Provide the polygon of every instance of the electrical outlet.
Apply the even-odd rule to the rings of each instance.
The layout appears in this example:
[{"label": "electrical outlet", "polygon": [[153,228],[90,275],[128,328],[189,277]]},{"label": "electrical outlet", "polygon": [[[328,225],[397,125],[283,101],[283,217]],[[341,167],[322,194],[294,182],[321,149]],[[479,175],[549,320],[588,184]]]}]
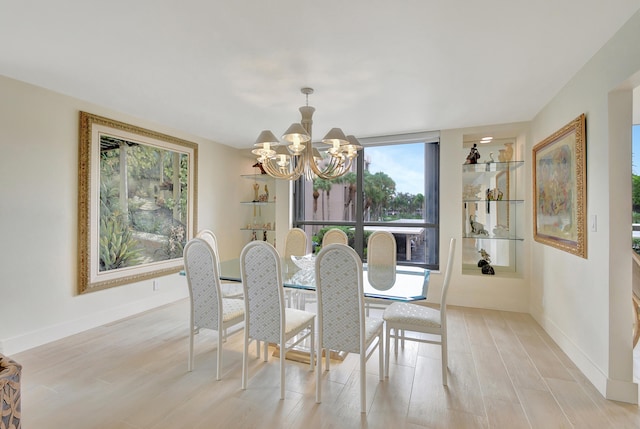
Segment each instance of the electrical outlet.
[{"label": "electrical outlet", "polygon": [[153,291],[158,291],[159,289],[159,281],[157,280],[153,280]]}]

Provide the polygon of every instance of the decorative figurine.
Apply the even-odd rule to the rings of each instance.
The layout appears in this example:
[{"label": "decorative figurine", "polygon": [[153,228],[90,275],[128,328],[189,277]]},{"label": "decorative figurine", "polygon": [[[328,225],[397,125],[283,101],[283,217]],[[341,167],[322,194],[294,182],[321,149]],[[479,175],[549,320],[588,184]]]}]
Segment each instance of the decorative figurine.
[{"label": "decorative figurine", "polygon": [[473,216],[469,215],[469,221],[471,228],[471,232],[472,234],[483,235],[489,235],[488,231],[485,229],[483,224],[473,219]]},{"label": "decorative figurine", "polygon": [[260,173],[263,174],[267,174],[263,167],[262,163],[258,162],[256,162],[252,167],[261,169],[260,170]]},{"label": "decorative figurine", "polygon": [[480,249],[479,253],[481,254],[481,259],[479,260],[477,265],[481,268],[482,275],[483,274],[492,275],[496,274],[493,268],[490,264],[491,260],[490,259],[490,255],[484,250],[486,249]]},{"label": "decorative figurine", "polygon": [[490,152],[489,155],[489,160],[485,162],[488,164],[496,161],[494,160],[493,156],[493,152]]},{"label": "decorative figurine", "polygon": [[479,199],[478,194],[481,190],[481,185],[476,185],[466,184],[465,186],[464,184],[463,196],[464,200],[475,200]]},{"label": "decorative figurine", "polygon": [[486,199],[490,201],[499,201],[503,199],[503,192],[498,188],[490,189],[488,188],[486,192]]},{"label": "decorative figurine", "polygon": [[263,241],[267,241],[267,231],[265,231],[267,230],[263,231]]},{"label": "decorative figurine", "polygon": [[254,198],[253,202],[258,202],[259,200],[258,191],[259,193],[259,185],[258,183],[254,183],[253,186],[254,194]]},{"label": "decorative figurine", "polygon": [[480,249],[479,253],[481,254],[482,260],[486,262],[487,263],[491,263],[490,256],[486,251],[485,249]]},{"label": "decorative figurine", "polygon": [[471,149],[469,154],[466,159],[465,164],[477,164],[478,161],[480,157],[480,154],[477,148],[477,144],[474,143],[472,148]]}]

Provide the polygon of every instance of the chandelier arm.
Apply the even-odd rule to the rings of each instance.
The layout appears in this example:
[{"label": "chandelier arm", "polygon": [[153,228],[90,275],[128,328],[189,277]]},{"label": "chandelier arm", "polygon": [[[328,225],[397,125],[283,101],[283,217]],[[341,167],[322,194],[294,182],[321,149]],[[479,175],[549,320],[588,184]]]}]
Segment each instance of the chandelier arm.
[{"label": "chandelier arm", "polygon": [[[304,164],[301,160],[297,159],[295,167],[287,173],[284,173],[279,167],[275,165],[273,159],[267,159],[262,162],[264,169],[269,175],[277,179],[294,180],[301,176],[304,170]],[[294,157],[295,159],[299,157]],[[293,160],[290,162],[294,162]]]},{"label": "chandelier arm", "polygon": [[311,170],[316,176],[326,180],[336,179],[346,174],[350,170],[351,166],[351,161],[349,158],[344,164],[338,164],[337,158],[331,157],[328,165],[322,169],[318,166],[313,157],[306,154],[307,162]]}]

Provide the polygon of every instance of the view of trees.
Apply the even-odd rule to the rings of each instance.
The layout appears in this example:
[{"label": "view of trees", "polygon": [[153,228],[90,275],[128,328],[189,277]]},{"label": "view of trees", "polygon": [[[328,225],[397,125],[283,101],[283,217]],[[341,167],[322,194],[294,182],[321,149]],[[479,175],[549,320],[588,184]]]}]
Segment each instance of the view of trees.
[{"label": "view of trees", "polygon": [[[387,221],[397,219],[413,219],[422,217],[422,208],[425,200],[423,194],[414,195],[409,193],[396,192],[396,182],[384,172],[371,173],[365,169],[364,174],[364,221]],[[332,188],[335,184],[349,184],[349,191],[345,196],[345,211],[349,208],[350,204],[355,197],[356,183],[356,174],[351,172],[340,178],[331,180],[317,178],[313,180],[314,214],[322,220],[327,219],[331,212],[330,195]],[[346,211],[342,219],[348,220],[352,219]]]},{"label": "view of trees", "polygon": [[186,155],[145,145],[138,144],[106,136],[101,136],[100,171],[100,271],[104,271],[133,266],[143,263],[166,260],[181,257],[186,240],[188,160]]},{"label": "view of trees", "polygon": [[632,174],[632,204],[633,216],[632,223],[640,223],[640,175]]}]

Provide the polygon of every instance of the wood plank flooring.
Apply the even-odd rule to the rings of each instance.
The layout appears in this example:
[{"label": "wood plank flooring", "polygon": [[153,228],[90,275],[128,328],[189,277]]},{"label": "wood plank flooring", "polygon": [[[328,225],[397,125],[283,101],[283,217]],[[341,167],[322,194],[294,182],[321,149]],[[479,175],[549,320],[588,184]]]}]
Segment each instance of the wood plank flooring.
[{"label": "wood plank flooring", "polygon": [[196,338],[196,355],[194,372],[187,372],[188,334],[188,301],[182,301],[12,356],[23,365],[22,388],[23,429],[153,429],[270,428],[546,428],[640,428],[640,410],[637,406],[605,400],[530,316],[526,314],[453,307],[449,311],[449,386],[441,385],[440,351],[438,346],[408,342],[395,356],[392,341],[390,378],[379,383],[377,353],[372,356],[367,365],[367,415],[359,412],[359,364],[357,355],[349,355],[343,362],[333,361],[330,371],[323,374],[323,403],[315,404],[315,377],[306,364],[286,361],[286,399],[279,400],[279,361],[272,357],[268,363],[255,358],[255,347],[251,347],[248,389],[241,391],[242,329],[231,335],[225,345],[222,381],[215,381],[215,332],[203,331]]}]

